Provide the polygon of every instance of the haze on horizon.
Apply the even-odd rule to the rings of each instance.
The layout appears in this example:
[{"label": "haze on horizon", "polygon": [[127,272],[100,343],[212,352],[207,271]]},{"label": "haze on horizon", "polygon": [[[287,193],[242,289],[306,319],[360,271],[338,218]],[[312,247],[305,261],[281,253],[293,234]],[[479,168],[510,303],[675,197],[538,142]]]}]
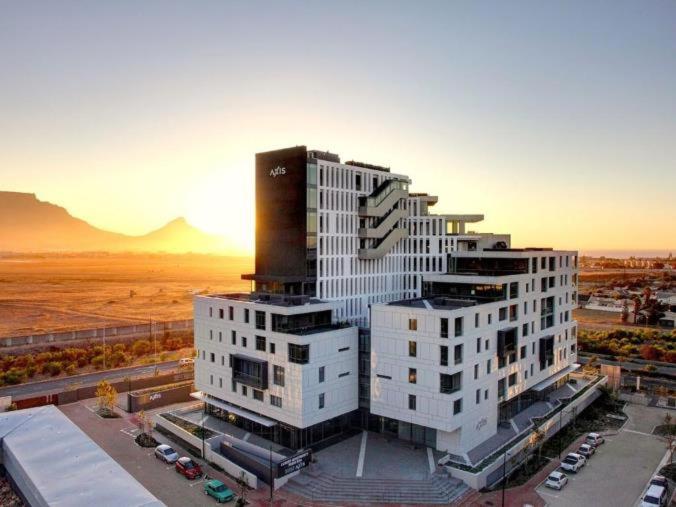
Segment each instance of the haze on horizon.
[{"label": "haze on horizon", "polygon": [[427,2],[424,10],[405,2],[344,2],[337,4],[298,2],[130,2],[3,2],[0,9],[0,190],[30,192],[103,229],[137,235],[160,227],[178,215],[207,232],[221,234],[249,250],[253,249],[254,219],[253,183],[254,153],[298,144],[339,153],[343,160],[355,159],[388,166],[413,178],[412,190],[440,196],[437,212],[486,214],[479,231],[510,232],[516,245],[581,249],[676,250],[676,2]]}]

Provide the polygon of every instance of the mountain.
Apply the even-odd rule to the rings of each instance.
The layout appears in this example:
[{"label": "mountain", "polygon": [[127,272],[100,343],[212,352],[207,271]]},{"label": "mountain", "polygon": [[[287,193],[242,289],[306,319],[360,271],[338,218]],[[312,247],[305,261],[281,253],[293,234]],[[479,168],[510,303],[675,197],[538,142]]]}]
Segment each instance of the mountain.
[{"label": "mountain", "polygon": [[208,234],[192,226],[183,217],[173,220],[161,228],[141,236],[133,236],[102,230],[91,225],[85,221],[74,217],[64,208],[51,203],[38,200],[36,194],[0,191],[0,251],[27,252],[125,251],[182,253],[187,252],[220,253],[231,253],[237,249],[218,236]]}]

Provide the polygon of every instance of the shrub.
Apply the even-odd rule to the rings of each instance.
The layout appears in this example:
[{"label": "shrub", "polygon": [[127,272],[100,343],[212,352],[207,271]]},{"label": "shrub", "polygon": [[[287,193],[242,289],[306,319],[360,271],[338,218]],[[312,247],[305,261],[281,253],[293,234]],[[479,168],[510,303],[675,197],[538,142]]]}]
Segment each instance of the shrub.
[{"label": "shrub", "polygon": [[26,380],[26,373],[25,369],[21,369],[12,367],[5,374],[5,383],[8,385],[14,385],[22,383]]},{"label": "shrub", "polygon": [[101,354],[93,357],[91,361],[92,366],[93,366],[97,369],[101,368],[103,364],[103,355]]},{"label": "shrub", "polygon": [[71,363],[66,367],[65,371],[67,375],[74,375],[76,371],[76,363]]},{"label": "shrub", "polygon": [[138,357],[149,353],[151,349],[151,343],[147,340],[136,340],[132,346],[132,352],[134,356]]},{"label": "shrub", "polygon": [[55,376],[59,375],[61,373],[63,369],[62,363],[59,361],[52,361],[46,364],[45,365],[43,371],[50,374],[50,375]]}]

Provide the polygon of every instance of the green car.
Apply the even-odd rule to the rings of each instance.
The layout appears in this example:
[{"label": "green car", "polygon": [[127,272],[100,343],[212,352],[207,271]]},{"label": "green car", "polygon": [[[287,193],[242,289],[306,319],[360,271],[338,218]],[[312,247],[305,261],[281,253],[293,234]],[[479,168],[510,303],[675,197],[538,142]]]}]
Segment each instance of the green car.
[{"label": "green car", "polygon": [[228,488],[220,481],[216,480],[211,480],[206,482],[204,488],[204,493],[209,496],[211,496],[216,499],[219,503],[223,503],[232,500],[235,496],[233,492]]}]

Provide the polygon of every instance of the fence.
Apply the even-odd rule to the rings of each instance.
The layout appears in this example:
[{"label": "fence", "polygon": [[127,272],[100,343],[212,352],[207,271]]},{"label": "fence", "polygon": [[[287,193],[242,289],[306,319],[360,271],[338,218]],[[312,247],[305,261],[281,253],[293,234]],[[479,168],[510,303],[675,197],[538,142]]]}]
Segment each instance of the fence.
[{"label": "fence", "polygon": [[[119,326],[94,328],[61,332],[5,337],[0,337],[0,348],[27,345],[41,345],[80,340],[102,339],[104,337],[111,339],[132,337],[151,333],[151,323],[138,324]],[[152,322],[152,331],[159,333],[193,330],[193,319],[156,322]]]}]

